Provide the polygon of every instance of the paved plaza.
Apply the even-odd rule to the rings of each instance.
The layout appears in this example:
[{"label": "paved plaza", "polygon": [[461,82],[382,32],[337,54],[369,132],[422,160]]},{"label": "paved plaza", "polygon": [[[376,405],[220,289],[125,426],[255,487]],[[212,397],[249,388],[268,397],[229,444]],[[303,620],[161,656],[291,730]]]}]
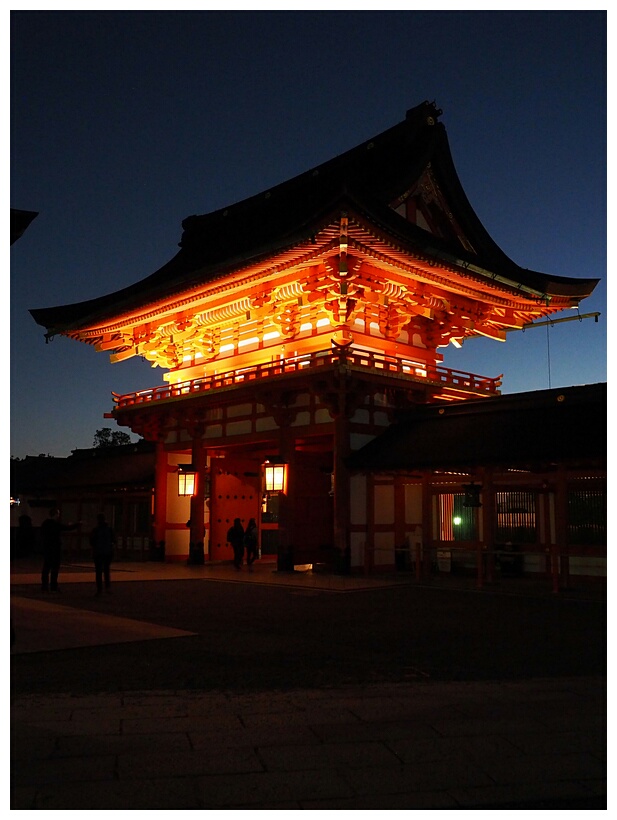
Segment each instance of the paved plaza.
[{"label": "paved plaza", "polygon": [[92,568],[78,565],[63,568],[60,595],[41,594],[35,564],[11,567],[11,615],[16,637],[11,650],[11,809],[383,809],[556,808],[585,810],[606,808],[606,615],[602,595],[579,590],[559,597],[531,586],[477,590],[472,583],[420,585],[403,574],[368,579],[313,573],[277,573],[273,564],[238,573],[229,565],[189,567],[147,563],[114,567],[112,594],[95,598]]}]

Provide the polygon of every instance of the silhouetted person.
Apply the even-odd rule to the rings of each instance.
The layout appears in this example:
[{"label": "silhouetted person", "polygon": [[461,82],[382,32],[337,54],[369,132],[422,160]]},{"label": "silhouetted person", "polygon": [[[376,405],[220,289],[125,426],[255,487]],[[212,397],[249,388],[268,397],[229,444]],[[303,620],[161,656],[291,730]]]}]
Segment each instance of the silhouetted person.
[{"label": "silhouetted person", "polygon": [[233,526],[228,529],[227,536],[227,540],[232,546],[234,554],[233,562],[236,569],[240,570],[242,565],[244,550],[244,529],[242,526],[240,518],[235,518]]},{"label": "silhouetted person", "polygon": [[26,514],[22,514],[19,518],[19,524],[17,532],[17,545],[18,555],[25,556],[34,551],[35,539],[35,533],[30,516]]},{"label": "silhouetted person", "polygon": [[255,518],[251,518],[247,526],[244,536],[244,545],[246,549],[247,566],[252,570],[252,565],[258,555],[258,530]]},{"label": "silhouetted person", "polygon": [[97,524],[90,534],[90,541],[93,551],[93,556],[95,568],[95,574],[97,590],[97,595],[101,594],[103,590],[103,581],[104,579],[106,592],[110,592],[110,567],[113,556],[113,550],[115,543],[115,535],[112,529],[107,523],[103,514],[97,515]]},{"label": "silhouetted person", "polygon": [[61,532],[76,529],[79,524],[62,524],[59,519],[59,510],[54,508],[49,511],[49,517],[42,523],[40,531],[43,556],[42,581],[42,591],[58,591],[58,577],[61,561],[62,544],[61,539]]}]

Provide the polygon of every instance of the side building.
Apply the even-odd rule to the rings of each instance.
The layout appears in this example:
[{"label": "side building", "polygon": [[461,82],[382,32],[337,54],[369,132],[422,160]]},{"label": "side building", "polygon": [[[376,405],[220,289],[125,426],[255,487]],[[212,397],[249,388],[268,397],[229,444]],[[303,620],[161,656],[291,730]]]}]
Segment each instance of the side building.
[{"label": "side building", "polygon": [[380,436],[350,456],[349,465],[354,474],[352,529],[366,537],[365,558],[369,567],[392,560],[392,547],[398,566],[414,571],[418,579],[437,572],[474,574],[480,586],[499,577],[532,576],[549,579],[555,591],[580,578],[606,579],[607,566],[607,384],[597,384],[515,394],[455,404],[438,403],[401,412],[399,420]]},{"label": "side building", "polygon": [[121,446],[74,450],[67,458],[42,456],[11,459],[10,470],[11,514],[11,557],[17,557],[36,554],[39,550],[39,529],[52,507],[59,509],[63,520],[67,522],[80,522],[80,528],[64,533],[65,557],[70,560],[91,560],[89,534],[96,524],[97,514],[103,513],[117,535],[116,559],[137,561],[159,557],[152,548],[153,500],[155,464],[155,445],[144,440]]}]

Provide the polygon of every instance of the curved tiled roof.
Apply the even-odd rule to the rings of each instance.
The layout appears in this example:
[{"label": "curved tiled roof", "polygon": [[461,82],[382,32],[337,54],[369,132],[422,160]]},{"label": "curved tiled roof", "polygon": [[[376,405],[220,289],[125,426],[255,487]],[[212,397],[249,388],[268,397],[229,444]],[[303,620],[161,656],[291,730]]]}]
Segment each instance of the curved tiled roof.
[{"label": "curved tiled roof", "polygon": [[356,470],[387,471],[434,469],[462,469],[490,465],[534,469],[562,461],[574,463],[605,465],[607,454],[607,384],[601,383],[492,397],[480,400],[417,407],[405,414],[384,432],[348,458],[348,466]]},{"label": "curved tiled roof", "polygon": [[[228,207],[207,214],[185,218],[179,252],[170,261],[148,277],[120,291],[85,302],[30,311],[35,321],[53,333],[82,328],[157,299],[167,298],[196,285],[222,277],[236,268],[264,259],[311,237],[320,227],[346,211],[362,215],[409,250],[490,278],[497,276],[541,294],[582,298],[590,294],[599,280],[560,277],[521,268],[506,255],[492,239],[469,204],[454,166],[444,125],[437,120],[442,111],[426,101],[407,112],[405,120],[347,152],[277,186]],[[448,240],[437,237],[401,217],[389,204],[417,184],[428,165],[461,229],[476,253],[466,251],[456,239]]]},{"label": "curved tiled roof", "polygon": [[13,245],[17,240],[21,238],[33,220],[38,216],[38,212],[10,208],[10,244]]}]

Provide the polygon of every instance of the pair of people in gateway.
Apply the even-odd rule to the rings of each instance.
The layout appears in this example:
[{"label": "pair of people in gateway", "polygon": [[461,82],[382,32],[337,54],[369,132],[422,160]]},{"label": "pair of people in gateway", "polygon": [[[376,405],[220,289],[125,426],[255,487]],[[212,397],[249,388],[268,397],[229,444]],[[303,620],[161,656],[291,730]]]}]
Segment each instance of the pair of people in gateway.
[{"label": "pair of people in gateway", "polygon": [[228,529],[227,536],[227,540],[232,546],[234,554],[233,563],[237,570],[241,570],[245,548],[246,552],[247,565],[250,570],[258,554],[258,531],[256,521],[253,517],[249,521],[245,531],[239,518],[235,518],[233,526]]}]

